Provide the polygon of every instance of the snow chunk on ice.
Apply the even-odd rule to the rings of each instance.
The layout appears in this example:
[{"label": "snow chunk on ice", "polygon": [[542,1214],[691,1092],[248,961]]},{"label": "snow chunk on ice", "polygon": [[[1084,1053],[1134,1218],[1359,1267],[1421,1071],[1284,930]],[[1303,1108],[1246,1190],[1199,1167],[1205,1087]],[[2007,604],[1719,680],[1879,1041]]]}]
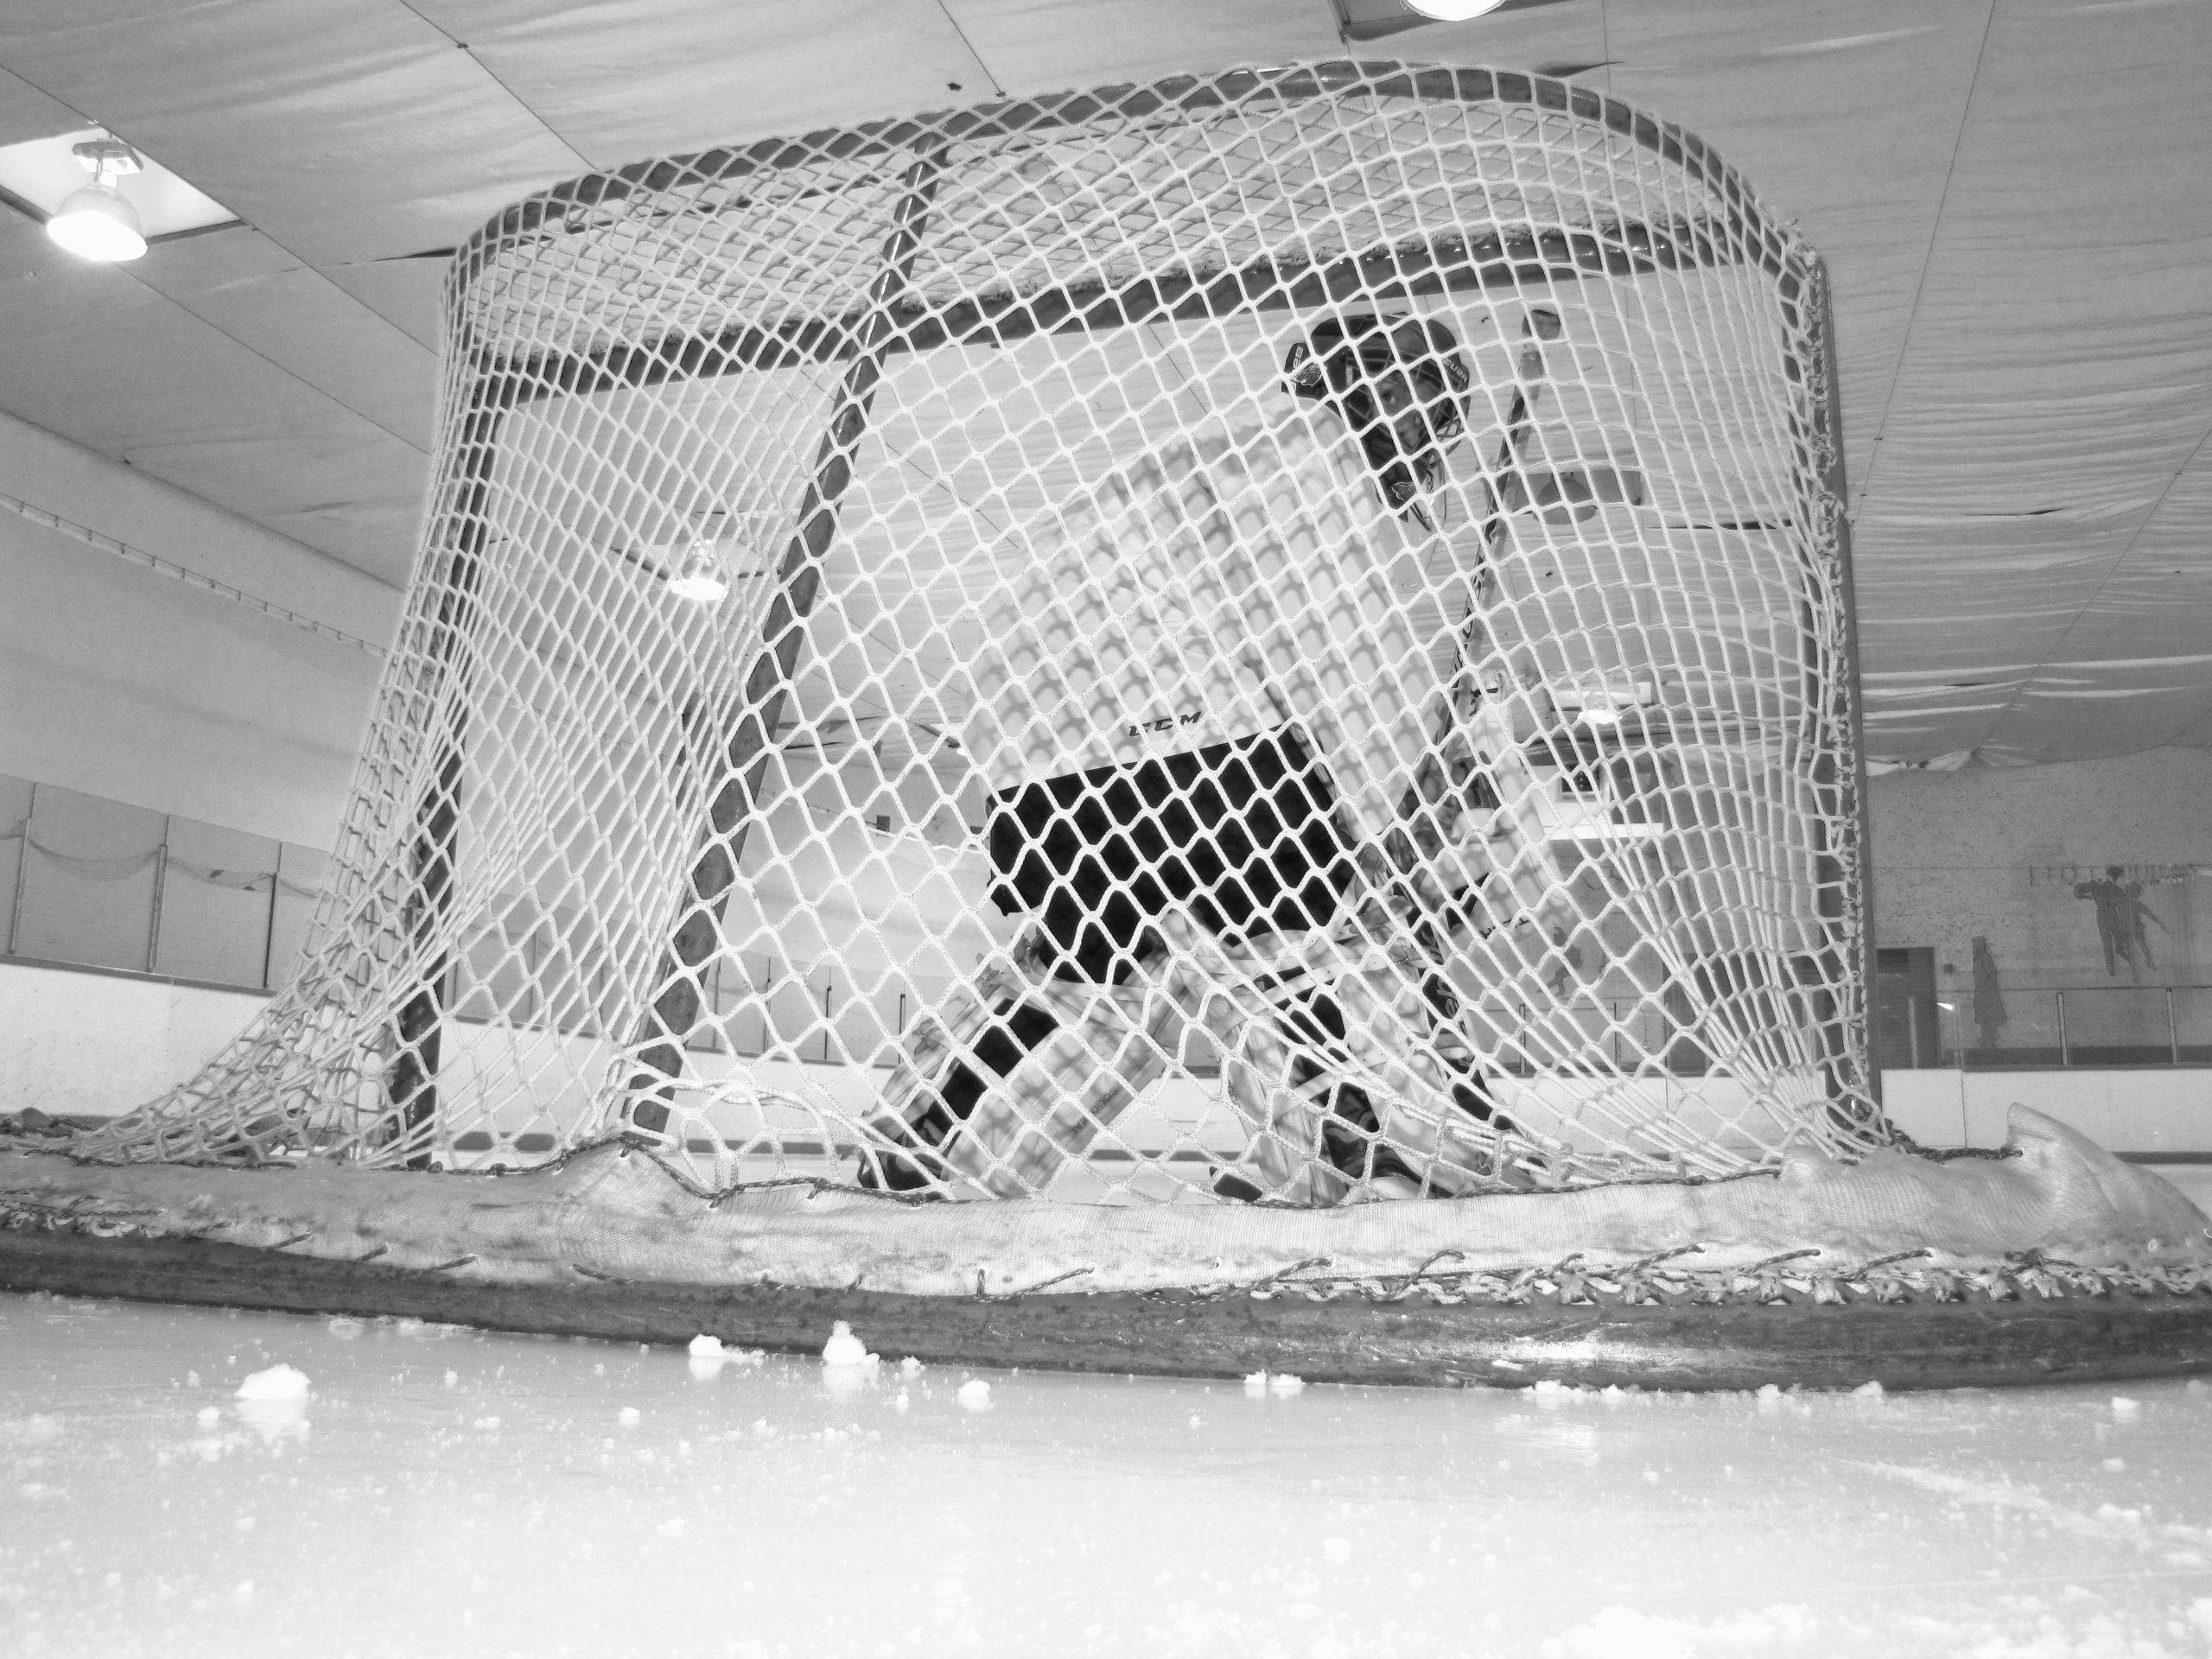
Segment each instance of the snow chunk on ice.
[{"label": "snow chunk on ice", "polygon": [[971,1411],[981,1411],[989,1408],[992,1403],[990,1385],[981,1378],[973,1378],[962,1384],[956,1395],[958,1403],[963,1408]]},{"label": "snow chunk on ice", "polygon": [[353,1339],[360,1336],[365,1328],[362,1320],[340,1315],[328,1319],[327,1329],[332,1336],[343,1339]]},{"label": "snow chunk on ice", "polygon": [[273,1367],[249,1375],[236,1390],[235,1398],[248,1401],[289,1401],[304,1399],[309,1392],[309,1379],[302,1372],[289,1364],[280,1363]]},{"label": "snow chunk on ice", "polygon": [[834,1322],[832,1333],[822,1352],[822,1362],[828,1366],[860,1366],[879,1363],[879,1357],[868,1352],[861,1340],[854,1334],[849,1324],[842,1320]]},{"label": "snow chunk on ice", "polygon": [[633,1407],[624,1407],[618,1412],[618,1421],[620,1426],[626,1428],[637,1427],[641,1420],[641,1414],[639,1409]]},{"label": "snow chunk on ice", "polygon": [[1872,1380],[1851,1391],[1854,1397],[1872,1399],[1879,1399],[1885,1396],[1884,1386],[1877,1380]]},{"label": "snow chunk on ice", "polygon": [[64,1432],[60,1417],[41,1414],[33,1414],[26,1417],[0,1420],[0,1445],[42,1445],[59,1440]]},{"label": "snow chunk on ice", "polygon": [[899,1368],[902,1376],[911,1378],[925,1369],[924,1363],[915,1357],[910,1355],[901,1359]]},{"label": "snow chunk on ice", "polygon": [[687,1364],[692,1377],[709,1382],[718,1376],[723,1368],[729,1365],[758,1365],[765,1360],[765,1351],[727,1348],[715,1337],[702,1334],[693,1338],[687,1349]]},{"label": "snow chunk on ice", "polygon": [[703,1333],[695,1337],[687,1346],[687,1363],[693,1377],[710,1381],[727,1365],[759,1365],[765,1362],[766,1350],[726,1347],[719,1338]]},{"label": "snow chunk on ice", "polygon": [[1341,1565],[1348,1561],[1352,1552],[1350,1540],[1341,1537],[1330,1537],[1323,1541],[1323,1551],[1325,1559],[1332,1564]]},{"label": "snow chunk on ice", "polygon": [[196,1426],[204,1430],[212,1430],[219,1425],[221,1414],[218,1408],[207,1407],[200,1409],[196,1414]]},{"label": "snow chunk on ice", "polygon": [[1270,1374],[1268,1377],[1268,1387],[1273,1393],[1287,1395],[1301,1392],[1306,1386],[1302,1378],[1294,1374]]},{"label": "snow chunk on ice", "polygon": [[2139,1402],[2125,1396],[2114,1396],[2111,1402],[2111,1410],[2115,1418],[2122,1420],[2131,1420],[2139,1415],[2141,1408]]},{"label": "snow chunk on ice", "polygon": [[1244,1376],[1243,1381],[1244,1388],[1249,1394],[1263,1395],[1267,1388],[1268,1380],[1268,1373],[1263,1370]]}]

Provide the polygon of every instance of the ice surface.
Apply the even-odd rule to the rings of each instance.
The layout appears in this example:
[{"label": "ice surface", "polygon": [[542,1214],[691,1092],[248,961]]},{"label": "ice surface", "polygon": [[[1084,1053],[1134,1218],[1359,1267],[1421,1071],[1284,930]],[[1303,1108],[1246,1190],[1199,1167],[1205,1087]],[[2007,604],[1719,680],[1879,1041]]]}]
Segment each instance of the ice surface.
[{"label": "ice surface", "polygon": [[[532,1338],[379,1320],[343,1335],[319,1319],[0,1295],[0,1653],[16,1656],[616,1656],[1134,1655],[1420,1659],[1464,1654],[1557,1658],[2180,1659],[2212,1651],[2212,1388],[2131,1382],[2132,1415],[2115,1414],[2113,1386],[1942,1394],[1678,1395],[1561,1389],[1456,1393],[1198,1382],[928,1369],[839,1394],[813,1353],[691,1373],[686,1350]],[[311,1402],[235,1400],[244,1378],[283,1363],[314,1378]],[[964,1382],[988,1383],[991,1410],[962,1409]],[[248,1404],[302,1413],[288,1425],[249,1417]]]}]

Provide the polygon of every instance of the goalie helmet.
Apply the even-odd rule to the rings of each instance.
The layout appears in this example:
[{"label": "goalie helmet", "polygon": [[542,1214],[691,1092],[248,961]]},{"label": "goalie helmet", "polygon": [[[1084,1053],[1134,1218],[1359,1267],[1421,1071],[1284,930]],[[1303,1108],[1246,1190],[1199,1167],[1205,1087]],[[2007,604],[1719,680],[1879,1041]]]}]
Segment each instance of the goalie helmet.
[{"label": "goalie helmet", "polygon": [[1293,346],[1284,365],[1288,385],[1298,397],[1330,404],[1357,437],[1386,499],[1395,510],[1414,509],[1419,494],[1435,489],[1442,477],[1444,449],[1464,431],[1471,373],[1451,331],[1438,320],[1358,315],[1325,319],[1309,339]]}]

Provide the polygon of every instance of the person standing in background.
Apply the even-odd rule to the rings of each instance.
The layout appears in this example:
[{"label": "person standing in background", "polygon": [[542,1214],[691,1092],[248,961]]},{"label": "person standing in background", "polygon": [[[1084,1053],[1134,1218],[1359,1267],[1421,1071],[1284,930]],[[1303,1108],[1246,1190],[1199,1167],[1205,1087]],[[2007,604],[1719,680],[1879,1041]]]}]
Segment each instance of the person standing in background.
[{"label": "person standing in background", "polygon": [[1973,1017],[1978,1030],[1977,1050],[1987,1053],[1999,1047],[1999,1033],[2009,1019],[2001,992],[1997,966],[1986,936],[1974,936],[1972,941]]},{"label": "person standing in background", "polygon": [[2164,931],[2164,924],[2141,900],[2142,883],[2124,880],[2125,866],[2107,865],[2104,879],[2075,885],[2075,897],[2093,901],[2107,975],[2116,978],[2119,962],[2127,963],[2133,981],[2140,983],[2144,966],[2158,969],[2143,925],[2146,918]]}]

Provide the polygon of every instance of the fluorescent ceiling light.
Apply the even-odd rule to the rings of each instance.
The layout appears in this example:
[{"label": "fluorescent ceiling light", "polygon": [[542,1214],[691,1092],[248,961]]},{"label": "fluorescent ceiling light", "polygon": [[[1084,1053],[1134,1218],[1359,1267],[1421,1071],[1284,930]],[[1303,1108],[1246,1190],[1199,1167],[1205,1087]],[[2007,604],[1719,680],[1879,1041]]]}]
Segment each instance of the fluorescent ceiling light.
[{"label": "fluorescent ceiling light", "polygon": [[1493,11],[1503,3],[1505,0],[1403,0],[1409,10],[1432,20],[1449,22],[1465,21]]},{"label": "fluorescent ceiling light", "polygon": [[1652,706],[1656,701],[1655,686],[1649,681],[1599,682],[1557,689],[1552,693],[1554,708],[1562,715],[1573,716],[1587,727],[1619,725],[1626,711]]},{"label": "fluorescent ceiling light", "polygon": [[[48,225],[61,214],[66,203],[88,190],[87,165],[75,152],[78,145],[114,141],[105,130],[92,127],[0,148],[0,199]],[[154,161],[134,150],[140,170],[116,179],[110,174],[112,198],[136,216],[141,234],[148,242],[240,223],[235,214]]]}]

